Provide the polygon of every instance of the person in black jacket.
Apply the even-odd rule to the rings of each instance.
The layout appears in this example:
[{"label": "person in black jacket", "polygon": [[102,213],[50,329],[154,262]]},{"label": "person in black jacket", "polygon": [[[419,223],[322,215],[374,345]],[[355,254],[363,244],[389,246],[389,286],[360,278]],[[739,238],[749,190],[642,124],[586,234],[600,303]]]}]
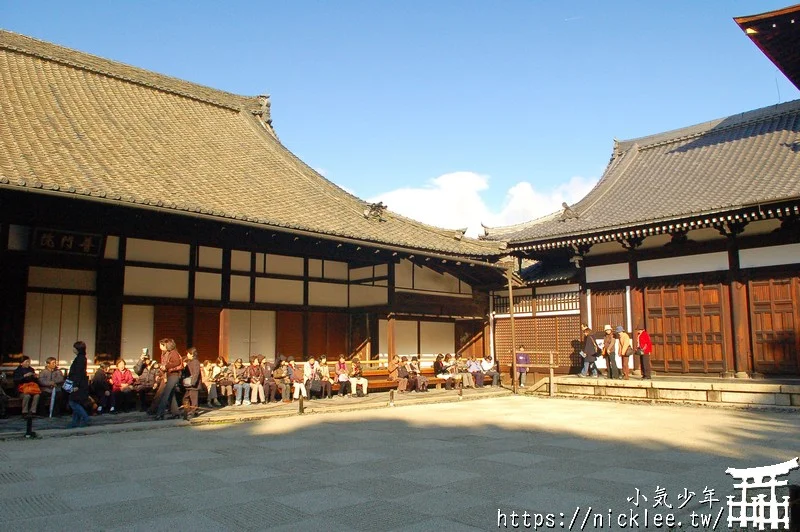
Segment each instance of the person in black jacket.
[{"label": "person in black jacket", "polygon": [[90,383],[91,393],[94,397],[98,405],[97,414],[110,413],[115,413],[115,405],[114,396],[112,393],[112,385],[109,378],[108,371],[110,364],[104,361],[95,372]]},{"label": "person in black jacket", "polygon": [[87,374],[86,344],[82,341],[77,341],[73,347],[73,351],[76,355],[70,367],[67,378],[71,382],[73,386],[72,390],[69,394],[68,403],[73,413],[72,420],[68,428],[83,427],[89,425],[89,417],[83,405],[88,401],[89,393],[89,382]]},{"label": "person in black jacket", "polygon": [[190,379],[183,384],[186,391],[183,399],[184,419],[197,416],[199,388],[202,383],[202,371],[200,363],[197,357],[197,352],[196,348],[192,347],[187,351],[186,360],[186,367],[188,375],[185,379]]}]

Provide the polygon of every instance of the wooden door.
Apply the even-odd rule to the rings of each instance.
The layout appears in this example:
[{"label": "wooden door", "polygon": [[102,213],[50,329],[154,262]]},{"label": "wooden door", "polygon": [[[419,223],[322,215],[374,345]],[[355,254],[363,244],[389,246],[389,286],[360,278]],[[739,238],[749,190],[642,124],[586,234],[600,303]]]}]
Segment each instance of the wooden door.
[{"label": "wooden door", "polygon": [[620,290],[598,291],[592,290],[591,297],[592,329],[596,332],[602,332],[604,325],[611,325],[613,328],[621,324],[624,328],[626,324],[626,304],[625,289]]},{"label": "wooden door", "polygon": [[652,364],[655,370],[664,372],[697,373],[718,373],[724,370],[724,356],[727,338],[723,317],[723,287],[718,284],[708,285],[699,284],[672,286],[650,287],[645,288],[645,299],[647,328],[653,342]]},{"label": "wooden door", "polygon": [[277,311],[276,316],[276,354],[288,357],[292,356],[297,360],[303,360],[304,335],[303,328],[304,319],[302,312],[286,311]]},{"label": "wooden door", "polygon": [[770,374],[791,374],[796,375],[800,373],[800,323],[798,307],[800,303],[800,282],[795,278],[772,279],[749,282],[750,297],[751,329],[755,371]]}]

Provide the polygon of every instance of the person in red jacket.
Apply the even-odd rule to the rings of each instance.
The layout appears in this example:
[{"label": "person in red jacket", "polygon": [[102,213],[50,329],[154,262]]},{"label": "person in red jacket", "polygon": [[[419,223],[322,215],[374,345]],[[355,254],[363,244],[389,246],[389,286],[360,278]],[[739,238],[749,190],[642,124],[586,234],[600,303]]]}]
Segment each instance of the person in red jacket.
[{"label": "person in red jacket", "polygon": [[650,357],[652,353],[652,343],[650,337],[643,324],[639,324],[636,329],[636,342],[638,347],[637,351],[641,359],[641,363],[642,379],[652,379],[652,371]]},{"label": "person in red jacket", "polygon": [[180,380],[182,371],[184,366],[182,357],[176,349],[176,345],[174,339],[164,338],[159,343],[162,351],[161,360],[162,369],[166,377],[165,381],[162,385],[160,400],[156,412],[156,419],[164,419],[164,415],[172,400],[175,394],[177,386]]},{"label": "person in red jacket", "polygon": [[114,404],[121,410],[128,411],[131,407],[134,388],[133,387],[134,380],[132,372],[126,368],[126,363],[122,358],[116,363],[116,368],[112,374],[112,391],[114,395]]}]

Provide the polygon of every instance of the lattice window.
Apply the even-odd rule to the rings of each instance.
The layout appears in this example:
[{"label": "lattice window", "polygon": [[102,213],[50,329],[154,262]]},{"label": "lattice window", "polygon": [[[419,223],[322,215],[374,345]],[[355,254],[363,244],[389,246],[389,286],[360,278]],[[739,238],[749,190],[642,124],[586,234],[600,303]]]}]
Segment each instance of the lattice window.
[{"label": "lattice window", "polygon": [[580,303],[579,292],[562,292],[551,294],[543,294],[535,296],[535,306],[537,314],[546,312],[549,313],[555,313],[568,312],[572,313],[580,310]]}]

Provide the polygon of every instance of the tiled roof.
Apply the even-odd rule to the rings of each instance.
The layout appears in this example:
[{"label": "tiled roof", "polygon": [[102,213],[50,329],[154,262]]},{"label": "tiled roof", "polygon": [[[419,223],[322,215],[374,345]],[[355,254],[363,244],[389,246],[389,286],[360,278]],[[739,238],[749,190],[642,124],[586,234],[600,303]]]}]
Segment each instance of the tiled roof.
[{"label": "tiled roof", "polygon": [[574,281],[578,275],[578,270],[573,264],[566,261],[536,261],[532,264],[522,269],[519,274],[522,279],[526,284],[531,285],[559,283],[565,283]]},{"label": "tiled roof", "polygon": [[737,208],[800,198],[800,100],[789,102],[661,134],[615,143],[611,160],[601,180],[583,199],[569,208],[533,221],[512,226],[486,229],[487,240],[505,240],[511,245],[552,240],[724,212]]},{"label": "tiled roof", "polygon": [[461,232],[432,227],[387,211],[381,216],[365,216],[370,205],[328,181],[288,151],[273,134],[264,98],[236,95],[165,76],[0,30],[0,186],[40,191],[174,210],[197,216],[218,217],[272,227],[413,250],[479,258],[499,256],[502,244],[465,238]]}]

